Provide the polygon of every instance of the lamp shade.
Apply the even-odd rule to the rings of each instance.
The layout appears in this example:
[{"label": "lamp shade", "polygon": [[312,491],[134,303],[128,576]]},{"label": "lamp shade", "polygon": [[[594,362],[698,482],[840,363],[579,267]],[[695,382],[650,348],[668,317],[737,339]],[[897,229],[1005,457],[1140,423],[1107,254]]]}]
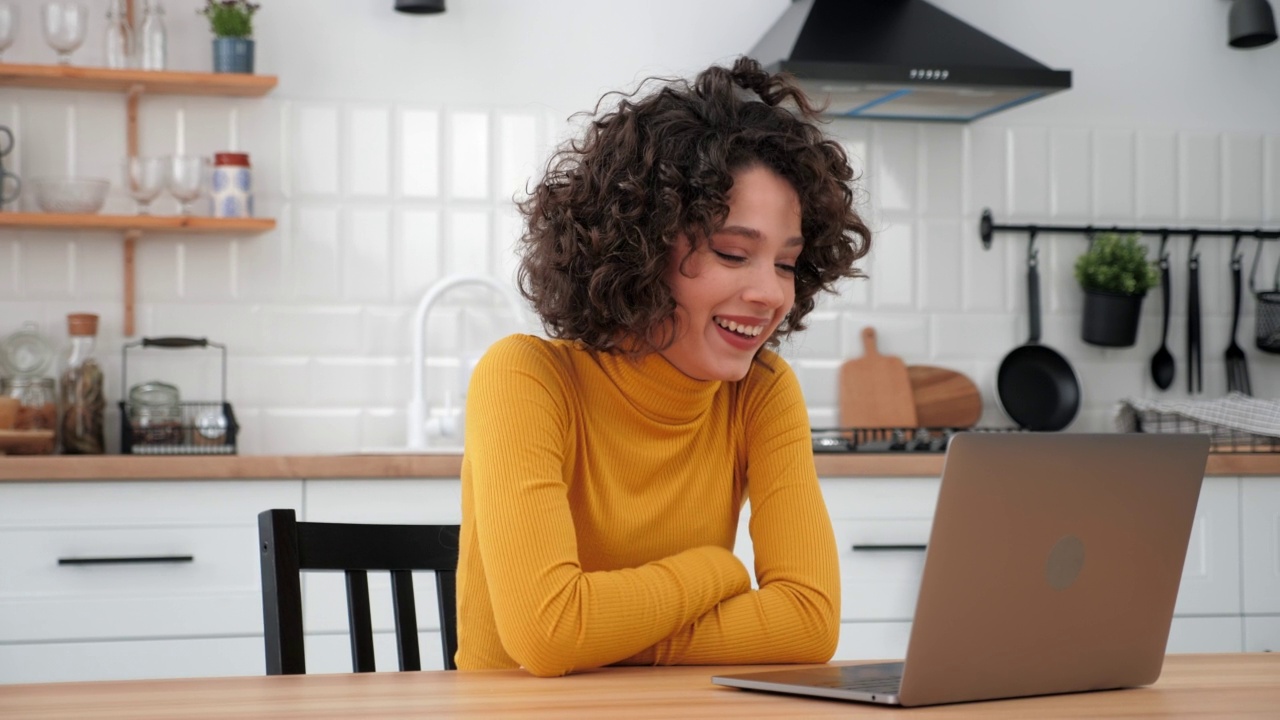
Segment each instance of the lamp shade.
[{"label": "lamp shade", "polygon": [[1229,45],[1236,48],[1252,48],[1269,44],[1277,39],[1277,31],[1272,9],[1267,0],[1234,0],[1229,11]]},{"label": "lamp shade", "polygon": [[445,0],[395,0],[395,10],[400,12],[412,14],[435,14],[445,12]]}]

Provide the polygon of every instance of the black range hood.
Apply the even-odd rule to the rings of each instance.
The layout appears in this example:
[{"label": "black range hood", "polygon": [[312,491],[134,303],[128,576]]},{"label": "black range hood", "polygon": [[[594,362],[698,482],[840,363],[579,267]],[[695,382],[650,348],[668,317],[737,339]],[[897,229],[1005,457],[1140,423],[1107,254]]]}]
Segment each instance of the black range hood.
[{"label": "black range hood", "polygon": [[784,71],[796,76],[814,101],[828,103],[827,115],[886,120],[969,122],[1071,87],[1071,71],[1051,69],[923,0],[795,0],[749,54],[772,71]]}]

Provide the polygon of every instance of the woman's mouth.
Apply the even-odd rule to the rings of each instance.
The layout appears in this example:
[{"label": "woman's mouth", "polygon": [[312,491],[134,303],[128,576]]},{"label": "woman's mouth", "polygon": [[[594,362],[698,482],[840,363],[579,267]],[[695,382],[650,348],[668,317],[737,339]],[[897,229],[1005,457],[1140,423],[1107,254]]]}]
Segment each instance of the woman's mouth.
[{"label": "woman's mouth", "polygon": [[714,320],[719,326],[733,333],[752,338],[759,336],[766,326],[764,324],[754,325],[741,324],[734,321],[724,319],[716,316]]}]

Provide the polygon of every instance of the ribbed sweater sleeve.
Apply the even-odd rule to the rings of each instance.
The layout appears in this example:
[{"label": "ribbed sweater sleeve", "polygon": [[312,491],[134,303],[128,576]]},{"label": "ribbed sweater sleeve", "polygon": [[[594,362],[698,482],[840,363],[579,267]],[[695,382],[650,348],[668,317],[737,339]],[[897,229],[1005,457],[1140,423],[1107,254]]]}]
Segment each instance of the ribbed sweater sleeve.
[{"label": "ribbed sweater sleeve", "polygon": [[740,561],[726,548],[712,545],[694,546],[633,568],[585,572],[579,560],[579,544],[564,471],[574,438],[564,378],[537,344],[508,339],[494,345],[474,370],[467,403],[466,451],[470,488],[464,487],[464,537],[475,537],[497,634],[507,655],[533,674],[547,677],[618,662],[668,638],[702,618],[724,601],[750,590],[750,577]]}]

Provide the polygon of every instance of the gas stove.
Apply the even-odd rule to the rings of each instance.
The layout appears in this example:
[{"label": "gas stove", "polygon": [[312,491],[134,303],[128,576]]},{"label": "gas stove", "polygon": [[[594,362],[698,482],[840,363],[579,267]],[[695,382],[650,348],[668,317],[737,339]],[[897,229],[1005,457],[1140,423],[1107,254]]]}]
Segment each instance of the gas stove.
[{"label": "gas stove", "polygon": [[952,437],[961,432],[1007,433],[1012,432],[1026,432],[1017,428],[815,428],[811,430],[814,453],[943,453]]}]

